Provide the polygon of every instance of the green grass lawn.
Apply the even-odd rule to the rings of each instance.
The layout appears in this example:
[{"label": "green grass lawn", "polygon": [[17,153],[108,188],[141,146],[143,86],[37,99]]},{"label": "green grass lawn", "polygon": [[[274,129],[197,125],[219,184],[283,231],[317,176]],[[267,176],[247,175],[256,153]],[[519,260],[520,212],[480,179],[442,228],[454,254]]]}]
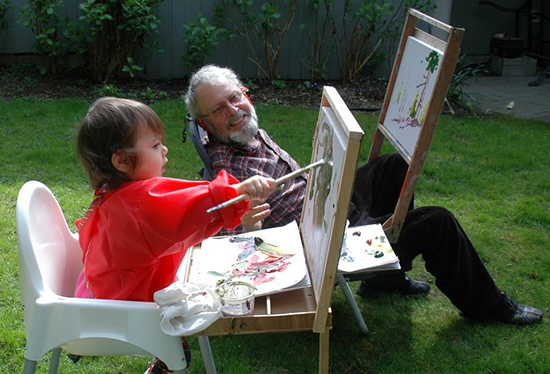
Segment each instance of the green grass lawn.
[{"label": "green grass lawn", "polygon": [[[546,315],[542,325],[523,328],[494,324],[480,324],[464,319],[434,285],[427,299],[413,300],[390,296],[369,300],[357,299],[371,332],[367,335],[361,334],[341,291],[337,288],[334,295],[330,353],[331,372],[338,374],[377,373],[550,373],[550,328],[547,315],[550,305],[550,153],[548,149],[550,130],[548,124],[506,117],[486,118],[455,118],[442,116],[424,170],[416,189],[416,205],[441,205],[454,212],[475,245],[498,285],[520,301],[543,309]],[[3,373],[22,372],[25,336],[20,303],[15,215],[16,194],[25,182],[32,179],[40,180],[50,187],[58,199],[70,225],[85,212],[92,196],[85,177],[76,160],[74,140],[76,126],[87,110],[89,103],[81,100],[34,101],[27,100],[0,101],[0,314],[0,367]],[[317,371],[318,339],[314,333],[295,333],[210,338],[219,374],[253,373],[262,374],[313,373]],[[312,138],[319,110],[259,106],[260,125],[304,166],[310,160]],[[190,139],[184,144],[180,143],[185,107],[177,100],[151,104],[163,120],[167,130],[169,157],[166,176],[197,179],[201,164]],[[140,357],[84,358],[75,365],[63,355],[60,373],[143,373],[149,358]],[[360,163],[365,162],[378,115],[354,113],[366,133]],[[194,350],[192,373],[205,373],[197,341],[193,337],[190,342]],[[417,258],[411,277],[433,283],[433,277],[424,270],[422,260]],[[48,354],[38,366],[38,373],[47,373]]]}]

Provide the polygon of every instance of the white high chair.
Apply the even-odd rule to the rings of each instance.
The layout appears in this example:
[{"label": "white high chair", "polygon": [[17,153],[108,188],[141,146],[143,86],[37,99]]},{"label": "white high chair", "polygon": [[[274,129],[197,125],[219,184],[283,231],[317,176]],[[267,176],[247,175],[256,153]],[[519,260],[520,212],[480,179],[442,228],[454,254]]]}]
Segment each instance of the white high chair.
[{"label": "white high chair", "polygon": [[[70,354],[82,356],[127,355],[156,356],[165,362],[170,369],[179,374],[187,373],[184,353],[180,338],[167,335],[160,329],[160,310],[154,302],[126,301],[73,298],[77,278],[82,268],[82,252],[79,246],[77,234],[71,233],[58,203],[49,188],[37,181],[29,181],[21,189],[17,199],[16,217],[20,270],[20,279],[24,321],[27,341],[23,374],[35,373],[37,363],[47,351],[53,350],[49,370],[50,374],[57,373],[62,348]],[[201,350],[212,358],[207,337],[200,340]]]}]

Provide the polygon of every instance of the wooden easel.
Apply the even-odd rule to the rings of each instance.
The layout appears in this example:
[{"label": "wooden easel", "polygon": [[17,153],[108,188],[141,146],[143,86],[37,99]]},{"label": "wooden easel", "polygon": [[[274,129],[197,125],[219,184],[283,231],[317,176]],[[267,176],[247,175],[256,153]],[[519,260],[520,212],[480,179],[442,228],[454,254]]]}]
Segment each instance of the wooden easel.
[{"label": "wooden easel", "polygon": [[[321,245],[315,239],[319,225],[308,221],[312,219],[307,207],[313,202],[306,197],[300,225],[300,233],[311,282],[309,287],[255,298],[254,315],[238,317],[223,317],[198,334],[205,366],[209,374],[217,373],[208,341],[208,336],[240,334],[251,334],[285,332],[311,331],[319,334],[319,374],[328,374],[329,360],[329,332],[332,327],[332,316],[331,305],[340,253],[353,186],[349,181],[354,179],[363,135],[363,131],[337,92],[333,87],[325,87],[321,104],[319,120],[313,146],[312,162],[318,161],[321,156],[315,152],[319,145],[320,128],[328,122],[335,124],[338,128],[333,130],[340,141],[338,155],[334,157],[328,176],[331,191],[336,191],[330,198],[329,210],[326,215],[331,218],[327,228],[323,225]],[[191,278],[194,253],[201,250],[200,245],[190,249],[188,257],[189,263],[186,280],[192,282]],[[322,168],[310,171],[308,182],[308,196],[313,184],[312,180],[320,181],[318,173],[323,173]],[[315,206],[312,210],[317,212],[325,207]]]},{"label": "wooden easel", "polygon": [[[368,159],[369,162],[379,157],[384,137],[388,140],[407,162],[409,166],[405,179],[394,214],[382,225],[391,243],[397,243],[419,175],[423,167],[454,71],[465,29],[451,27],[433,18],[411,8],[408,14],[387,90],[376,131],[372,143]],[[407,68],[409,61],[403,62],[406,45],[412,41],[423,43],[434,49],[442,52],[435,83],[431,96],[427,102],[426,112],[418,123],[421,128],[412,153],[407,151],[399,141],[395,133],[386,126],[388,120],[387,116],[393,94],[401,88],[396,86],[397,77],[402,67]],[[416,27],[419,20],[448,34],[448,38],[444,40]]]}]

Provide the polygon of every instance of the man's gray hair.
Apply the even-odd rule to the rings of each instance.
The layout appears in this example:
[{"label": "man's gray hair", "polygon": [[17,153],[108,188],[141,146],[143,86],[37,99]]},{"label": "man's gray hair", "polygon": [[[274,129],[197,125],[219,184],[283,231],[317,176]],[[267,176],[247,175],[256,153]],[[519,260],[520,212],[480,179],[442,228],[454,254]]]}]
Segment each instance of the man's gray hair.
[{"label": "man's gray hair", "polygon": [[189,82],[189,86],[184,98],[188,111],[192,118],[195,119],[201,114],[197,112],[196,98],[195,96],[197,87],[202,84],[217,85],[223,84],[228,82],[236,84],[239,88],[243,86],[241,81],[237,75],[232,69],[211,64],[202,67],[192,75]]}]

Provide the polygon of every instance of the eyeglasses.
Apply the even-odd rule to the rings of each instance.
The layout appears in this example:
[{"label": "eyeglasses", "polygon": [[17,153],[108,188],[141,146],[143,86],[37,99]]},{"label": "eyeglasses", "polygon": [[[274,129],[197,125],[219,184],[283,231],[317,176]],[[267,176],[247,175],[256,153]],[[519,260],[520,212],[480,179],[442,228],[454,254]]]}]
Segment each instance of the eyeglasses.
[{"label": "eyeglasses", "polygon": [[[229,109],[227,103],[222,103],[214,108],[214,109],[210,114],[197,116],[197,118],[203,118],[212,117],[218,119],[226,117],[228,113]],[[246,92],[248,92],[248,87],[242,87],[238,90],[234,91],[231,95],[227,100],[230,104],[234,107],[240,104],[245,100],[246,96]]]}]

